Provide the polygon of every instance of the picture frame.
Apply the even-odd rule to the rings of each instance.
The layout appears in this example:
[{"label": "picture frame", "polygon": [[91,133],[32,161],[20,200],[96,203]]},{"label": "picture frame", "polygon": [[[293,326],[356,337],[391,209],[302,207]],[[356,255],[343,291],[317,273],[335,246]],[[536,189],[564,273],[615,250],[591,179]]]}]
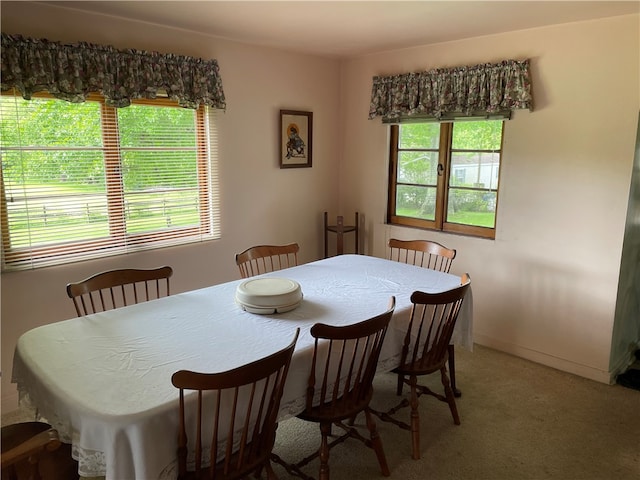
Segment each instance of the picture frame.
[{"label": "picture frame", "polygon": [[280,110],[280,120],[279,124],[280,136],[280,168],[304,168],[312,166],[312,153],[313,113],[308,111],[286,110]]}]

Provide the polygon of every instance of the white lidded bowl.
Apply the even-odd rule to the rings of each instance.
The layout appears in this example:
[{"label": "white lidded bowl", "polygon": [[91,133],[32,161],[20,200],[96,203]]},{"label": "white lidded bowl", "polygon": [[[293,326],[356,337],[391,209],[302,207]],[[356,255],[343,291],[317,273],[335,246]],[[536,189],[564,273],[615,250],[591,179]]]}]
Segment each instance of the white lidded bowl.
[{"label": "white lidded bowl", "polygon": [[299,306],[302,300],[303,296],[301,288],[298,282],[290,279],[277,277],[267,277],[263,278],[256,278],[247,280],[238,285],[235,297],[236,301],[245,311],[258,314],[270,314],[287,312],[294,309]]}]

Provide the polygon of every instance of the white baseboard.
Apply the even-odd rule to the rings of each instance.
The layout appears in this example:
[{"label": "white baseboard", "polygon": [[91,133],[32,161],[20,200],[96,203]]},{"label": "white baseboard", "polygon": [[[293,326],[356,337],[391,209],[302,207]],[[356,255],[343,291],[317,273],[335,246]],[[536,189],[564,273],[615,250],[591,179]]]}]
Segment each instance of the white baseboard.
[{"label": "white baseboard", "polygon": [[615,375],[609,372],[585,365],[580,364],[564,359],[533,350],[517,345],[505,342],[474,332],[474,342],[480,345],[488,347],[553,368],[602,383],[609,384],[615,383]]}]

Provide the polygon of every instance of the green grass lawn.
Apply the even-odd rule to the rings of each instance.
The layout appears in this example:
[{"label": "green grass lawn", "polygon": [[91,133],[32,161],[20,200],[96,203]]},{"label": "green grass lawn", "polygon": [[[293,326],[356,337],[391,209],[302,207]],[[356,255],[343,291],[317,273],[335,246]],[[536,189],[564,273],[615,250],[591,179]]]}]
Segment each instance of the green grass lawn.
[{"label": "green grass lawn", "polygon": [[[84,186],[59,184],[29,185],[25,192],[12,192],[7,195],[7,210],[9,222],[12,248],[18,248],[32,244],[49,244],[70,241],[99,239],[109,236],[109,224],[107,214],[107,203],[104,188],[94,185]],[[128,234],[165,230],[171,228],[199,225],[198,198],[197,188],[185,190],[144,192],[127,195],[125,219]]]},{"label": "green grass lawn", "polygon": [[[447,221],[451,223],[456,223],[460,224],[494,228],[495,224],[495,212],[481,212],[459,211],[448,215]],[[429,220],[434,220],[434,214],[428,215],[420,214],[419,209],[405,209],[397,208],[397,215],[400,216]]]}]

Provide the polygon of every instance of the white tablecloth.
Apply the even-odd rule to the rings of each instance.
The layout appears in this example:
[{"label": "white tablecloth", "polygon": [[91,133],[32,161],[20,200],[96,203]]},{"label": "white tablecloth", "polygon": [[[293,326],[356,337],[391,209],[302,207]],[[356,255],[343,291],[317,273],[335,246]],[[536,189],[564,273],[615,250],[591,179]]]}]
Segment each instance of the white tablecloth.
[{"label": "white tablecloth", "polygon": [[[304,297],[300,306],[293,311],[272,315],[258,315],[243,311],[235,302],[235,293],[239,280],[118,309],[50,324],[27,332],[19,339],[14,356],[13,381],[17,383],[22,401],[29,403],[58,430],[65,441],[71,442],[79,460],[81,476],[106,476],[108,480],[176,478],[177,391],[170,382],[171,374],[181,369],[209,372],[224,371],[258,359],[286,346],[299,326],[301,330],[282,401],[280,418],[285,419],[302,411],[313,343],[309,328],[317,322],[339,325],[354,323],[384,312],[392,295],[396,297],[396,308],[380,359],[380,370],[390,370],[397,364],[401,344],[410,309],[410,296],[414,289],[437,293],[459,285],[460,277],[373,257],[358,255],[342,255],[269,274],[296,280],[301,286]],[[453,343],[472,349],[472,300],[470,290],[458,320]]]}]

